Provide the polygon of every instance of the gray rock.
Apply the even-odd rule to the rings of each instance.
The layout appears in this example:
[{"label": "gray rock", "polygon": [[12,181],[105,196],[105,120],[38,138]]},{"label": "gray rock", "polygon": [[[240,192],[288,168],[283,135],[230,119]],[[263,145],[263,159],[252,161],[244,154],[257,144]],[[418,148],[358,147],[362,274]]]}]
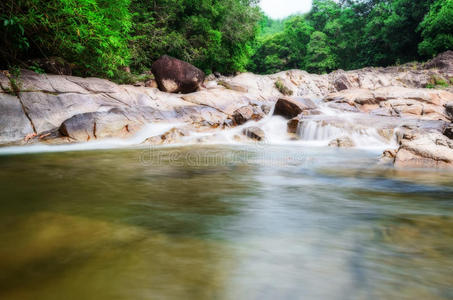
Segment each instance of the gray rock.
[{"label": "gray rock", "polygon": [[18,97],[3,93],[0,93],[0,144],[2,144],[24,140],[25,137],[30,135],[34,133],[32,126],[29,120],[23,111],[22,106]]},{"label": "gray rock", "polygon": [[59,128],[59,132],[63,135],[79,142],[114,137],[126,137],[131,135],[143,126],[145,120],[139,115],[134,115],[134,118],[131,118],[131,114],[120,109],[113,109],[107,112],[92,112],[74,115],[74,116],[64,121]]},{"label": "gray rock", "polygon": [[100,110],[107,111],[114,107],[122,106],[122,104],[103,95],[99,94],[77,94],[71,93],[55,95],[41,92],[24,92],[19,95],[21,100],[28,115],[31,119],[38,134],[39,133],[59,127],[63,121],[77,114],[89,112],[94,112]]}]

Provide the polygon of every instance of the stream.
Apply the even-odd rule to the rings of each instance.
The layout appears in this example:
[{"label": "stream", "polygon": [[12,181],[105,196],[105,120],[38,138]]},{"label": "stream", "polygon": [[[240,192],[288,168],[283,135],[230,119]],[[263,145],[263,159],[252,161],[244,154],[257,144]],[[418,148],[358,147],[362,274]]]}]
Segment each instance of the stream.
[{"label": "stream", "polygon": [[[316,116],[298,128],[299,140],[286,134],[286,120],[276,116],[217,133],[193,133],[177,145],[151,146],[137,144],[147,137],[165,132],[175,125],[163,124],[150,126],[131,140],[111,140],[81,144],[53,146],[0,147],[0,299],[359,299],[453,299],[453,173],[436,170],[401,170],[378,162],[382,150],[395,145],[394,136],[383,140],[372,121],[368,127],[326,108],[322,117]],[[261,127],[267,135],[264,143],[242,143],[235,138],[246,125]],[[357,146],[351,149],[326,148],[329,140],[348,134]],[[349,127],[338,127],[322,118],[332,118]]]}]

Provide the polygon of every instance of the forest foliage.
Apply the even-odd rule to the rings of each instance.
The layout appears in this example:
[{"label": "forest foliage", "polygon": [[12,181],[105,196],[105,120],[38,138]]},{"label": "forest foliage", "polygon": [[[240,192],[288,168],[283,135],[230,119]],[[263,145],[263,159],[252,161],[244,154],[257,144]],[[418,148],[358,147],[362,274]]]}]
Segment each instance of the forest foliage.
[{"label": "forest foliage", "polygon": [[[311,11],[307,14],[302,16],[292,16],[283,21],[283,27],[281,31],[270,34],[262,34],[257,40],[254,53],[249,68],[253,71],[259,73],[272,73],[283,70],[294,68],[320,73],[328,72],[339,68],[348,70],[369,66],[386,66],[430,58],[439,53],[453,48],[453,0],[422,0],[418,1],[408,0],[314,0]],[[271,22],[268,27],[272,28],[274,26]]]},{"label": "forest foliage", "polygon": [[291,16],[284,20],[273,20],[263,14],[257,6],[259,0],[22,0],[2,0],[0,4],[0,68],[29,65],[30,60],[38,58],[60,57],[74,65],[75,74],[117,78],[125,67],[129,66],[134,74],[146,72],[154,61],[164,53],[189,62],[209,73],[216,72],[227,74],[247,70],[259,73],[271,73],[294,68],[320,73],[328,72],[337,68],[352,69],[367,66],[384,66],[429,58],[448,49],[453,49],[453,0],[314,0],[312,9],[308,14]]}]

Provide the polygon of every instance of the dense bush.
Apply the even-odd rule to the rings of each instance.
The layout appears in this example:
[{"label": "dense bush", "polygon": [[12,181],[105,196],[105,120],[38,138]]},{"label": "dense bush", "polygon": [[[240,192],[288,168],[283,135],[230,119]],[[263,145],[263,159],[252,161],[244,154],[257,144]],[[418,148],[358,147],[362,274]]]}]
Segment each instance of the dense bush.
[{"label": "dense bush", "polygon": [[2,65],[23,64],[26,58],[58,56],[76,64],[80,73],[113,77],[118,68],[129,64],[128,35],[131,25],[129,6],[129,0],[36,0],[5,0],[0,5],[0,17],[5,34],[1,36],[2,42]]}]

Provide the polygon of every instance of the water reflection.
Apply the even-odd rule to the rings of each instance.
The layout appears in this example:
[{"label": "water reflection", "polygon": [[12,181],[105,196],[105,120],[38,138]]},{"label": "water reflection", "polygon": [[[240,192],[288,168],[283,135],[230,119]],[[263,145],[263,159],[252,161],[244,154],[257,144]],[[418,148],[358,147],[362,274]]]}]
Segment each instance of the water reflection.
[{"label": "water reflection", "polygon": [[[5,156],[0,157],[0,299],[297,299],[447,299],[453,297],[453,205],[453,174],[428,171],[410,172],[385,168],[376,164],[376,154],[367,152],[279,147],[259,149],[187,147],[177,149],[182,156],[175,157],[170,148],[150,153],[160,158],[151,164],[142,161],[143,149]],[[197,165],[187,160],[187,155],[200,158],[211,163]],[[296,154],[305,159],[287,161]],[[222,163],[213,163],[220,154]]]}]

